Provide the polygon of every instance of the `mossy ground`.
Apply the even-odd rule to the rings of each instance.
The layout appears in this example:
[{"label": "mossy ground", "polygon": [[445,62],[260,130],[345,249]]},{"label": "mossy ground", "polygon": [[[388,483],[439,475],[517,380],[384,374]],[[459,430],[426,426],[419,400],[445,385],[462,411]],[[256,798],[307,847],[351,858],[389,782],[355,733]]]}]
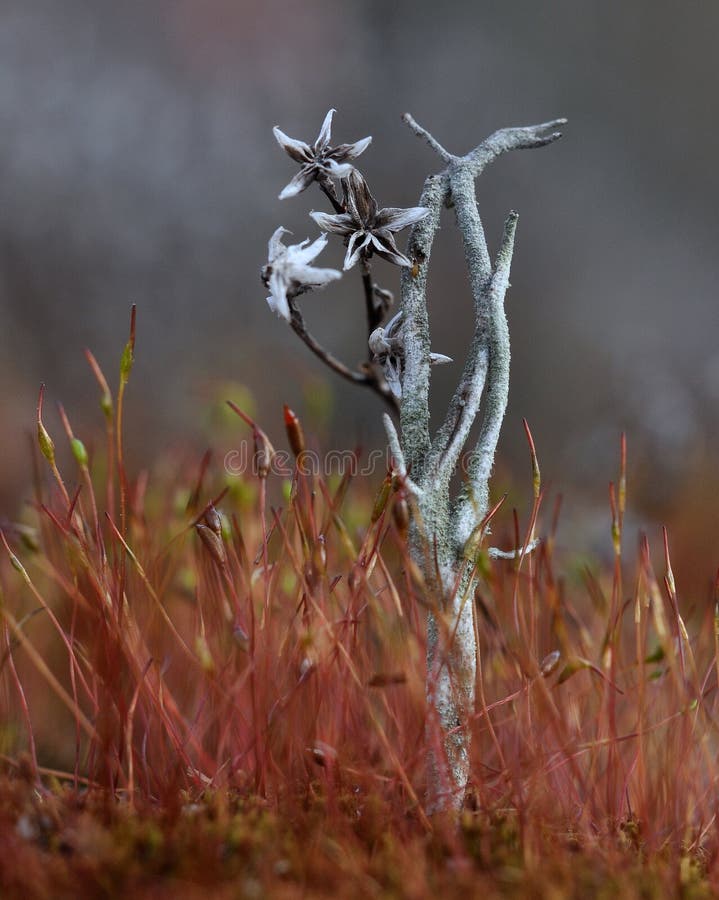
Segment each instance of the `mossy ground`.
[{"label": "mossy ground", "polygon": [[[623,519],[627,500],[624,444],[607,523],[607,555],[580,563],[556,543],[556,511],[546,515],[538,491],[514,516],[502,510],[493,519],[493,540],[503,547],[523,546],[534,532],[542,542],[526,559],[493,559],[479,550],[475,604],[480,653],[476,714],[462,725],[471,739],[471,799],[459,820],[429,820],[424,809],[426,776],[425,612],[439,607],[406,549],[407,499],[392,472],[364,478],[301,470],[303,438],[297,418],[286,415],[291,466],[287,478],[261,468],[241,475],[205,457],[184,458],[171,449],[132,474],[122,458],[122,403],[133,353],[126,351],[116,400],[92,356],[105,423],[104,436],[81,443],[61,410],[67,452],[47,430],[39,404],[35,491],[21,517],[3,522],[0,555],[0,897],[35,898],[330,897],[703,898],[719,892],[719,740],[719,623],[711,590],[687,603],[673,576],[668,535],[657,555],[644,535],[633,559],[624,552]],[[273,453],[264,432],[241,410],[230,445],[249,433],[265,464]]]},{"label": "mossy ground", "polygon": [[586,898],[661,900],[668,897],[707,898],[715,895],[699,861],[686,857],[679,860],[645,859],[624,827],[585,846],[570,832],[547,832],[529,847],[520,840],[516,816],[465,811],[458,831],[447,822],[435,822],[435,832],[429,836],[410,815],[397,827],[375,798],[349,798],[340,814],[329,815],[320,793],[306,803],[301,813],[289,818],[275,805],[230,793],[180,799],[173,810],[145,805],[136,810],[103,794],[75,791],[55,783],[42,793],[18,772],[0,778],[0,890],[6,898],[202,898],[380,897],[384,898],[483,897],[535,898],[539,900]]}]

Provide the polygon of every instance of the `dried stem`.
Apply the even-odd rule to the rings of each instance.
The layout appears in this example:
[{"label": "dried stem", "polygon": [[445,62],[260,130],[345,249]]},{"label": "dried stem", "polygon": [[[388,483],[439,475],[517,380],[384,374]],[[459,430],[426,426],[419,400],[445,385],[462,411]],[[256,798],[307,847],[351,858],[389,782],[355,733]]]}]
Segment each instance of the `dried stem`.
[{"label": "dried stem", "polygon": [[361,371],[353,370],[334,356],[331,352],[322,346],[312,334],[308,331],[301,313],[294,303],[290,302],[291,319],[290,323],[292,328],[311,351],[338,375],[352,383],[368,387],[380,396],[390,407],[394,412],[398,413],[398,402],[387,385],[368,365]]},{"label": "dried stem", "polygon": [[374,283],[372,279],[371,264],[368,258],[363,255],[360,258],[360,268],[365,298],[365,302],[367,319],[367,338],[381,324],[384,317],[385,311],[382,304],[377,299]]},{"label": "dried stem", "polygon": [[[381,397],[395,414],[399,416],[399,403],[386,381],[380,369],[374,362],[372,352],[368,349],[368,357],[358,370],[353,369],[338,359],[327,349],[308,331],[302,315],[294,301],[309,288],[300,284],[287,298],[290,310],[290,326],[306,345],[321,361],[342,378],[356,384],[368,387]],[[367,338],[382,323],[389,303],[383,302],[382,295],[387,292],[380,291],[373,281],[370,260],[364,254],[360,259],[360,271],[362,280],[367,320]],[[334,183],[329,177],[318,178],[317,184],[332,206],[335,212],[339,214],[345,212],[345,203],[339,200]],[[268,286],[268,268],[263,273],[263,282]]]},{"label": "dried stem", "polygon": [[345,211],[344,206],[338,198],[334,184],[331,179],[329,177],[318,180],[318,183],[321,190],[330,202],[336,214],[337,213],[341,213]]}]

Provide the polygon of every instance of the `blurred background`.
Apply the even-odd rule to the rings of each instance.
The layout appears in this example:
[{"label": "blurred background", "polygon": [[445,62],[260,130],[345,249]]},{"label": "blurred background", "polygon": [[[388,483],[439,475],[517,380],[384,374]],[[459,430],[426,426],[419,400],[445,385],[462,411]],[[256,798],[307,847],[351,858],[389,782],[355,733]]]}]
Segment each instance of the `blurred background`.
[{"label": "blurred background", "polygon": [[[566,497],[564,519],[577,541],[608,543],[607,482],[617,475],[619,432],[628,431],[632,511],[638,525],[672,522],[688,578],[701,560],[698,591],[719,562],[719,513],[716,505],[719,375],[717,282],[719,120],[716,115],[719,4],[658,0],[536,1],[312,0],[294,4],[277,0],[31,0],[0,0],[0,343],[1,513],[12,515],[31,476],[25,431],[31,432],[38,385],[46,382],[49,404],[62,400],[82,437],[100,432],[97,390],[82,353],[89,346],[114,380],[133,302],[138,304],[137,361],[129,391],[128,445],[133,458],[146,461],[154,450],[177,442],[200,450],[210,441],[217,405],[228,396],[247,403],[252,392],[259,421],[282,443],[280,405],[286,401],[305,417],[326,447],[373,447],[383,443],[376,398],[330,377],[286,327],[269,312],[258,276],[269,235],[281,223],[301,239],[318,233],[307,212],[327,207],[319,191],[281,202],[276,197],[297,168],[272,139],[272,125],[311,143],[329,107],[336,107],[334,143],[375,137],[359,163],[381,205],[415,206],[425,176],[439,166],[436,157],[399,120],[408,109],[451,151],[464,153],[497,128],[568,116],[564,140],[550,148],[505,156],[486,172],[477,186],[490,247],[495,248],[508,210],[521,213],[508,309],[513,345],[511,403],[500,448],[499,481],[518,477],[520,503],[529,504],[528,458],[520,418],[532,425],[545,479]],[[458,360],[433,377],[435,412],[443,409],[461,365],[472,314],[459,243],[449,213],[433,258],[430,298],[434,348]],[[302,300],[306,317],[318,336],[350,363],[365,356],[360,280],[353,271],[341,283]],[[378,260],[376,279],[394,291],[399,272]],[[338,242],[324,254],[323,265],[339,265],[344,250]]]}]

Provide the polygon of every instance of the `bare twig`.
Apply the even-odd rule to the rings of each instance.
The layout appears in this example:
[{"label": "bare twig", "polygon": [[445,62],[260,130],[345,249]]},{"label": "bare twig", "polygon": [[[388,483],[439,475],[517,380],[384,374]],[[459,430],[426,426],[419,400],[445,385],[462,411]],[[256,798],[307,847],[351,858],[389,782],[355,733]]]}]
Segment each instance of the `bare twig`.
[{"label": "bare twig", "polygon": [[432,135],[416,122],[410,113],[404,113],[402,119],[416,135],[424,139],[430,146],[445,162],[449,163],[453,157]]},{"label": "bare twig", "polygon": [[536,126],[514,127],[499,130],[495,132],[463,158],[470,166],[474,178],[479,177],[487,166],[504,153],[514,150],[539,148],[550,144],[562,137],[562,132],[556,129],[568,123],[566,118],[560,118]]},{"label": "bare twig", "polygon": [[344,212],[344,206],[338,198],[334,184],[330,177],[318,179],[318,183],[321,190],[330,202],[336,213],[340,213]]}]

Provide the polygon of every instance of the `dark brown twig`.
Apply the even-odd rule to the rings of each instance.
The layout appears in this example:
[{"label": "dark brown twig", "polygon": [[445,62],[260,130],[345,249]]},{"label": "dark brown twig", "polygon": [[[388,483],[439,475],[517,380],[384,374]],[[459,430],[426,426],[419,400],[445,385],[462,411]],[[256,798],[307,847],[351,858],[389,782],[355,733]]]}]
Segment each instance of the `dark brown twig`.
[{"label": "dark brown twig", "polygon": [[381,324],[385,314],[385,309],[382,304],[378,300],[376,293],[375,285],[372,279],[371,264],[367,257],[363,256],[360,259],[360,268],[364,290],[367,321],[367,336],[369,338],[375,329]]},{"label": "dark brown twig", "polygon": [[355,384],[366,386],[382,397],[394,412],[398,413],[398,402],[387,385],[376,373],[369,364],[365,365],[364,371],[353,370],[333,355],[330,351],[323,347],[307,329],[302,315],[293,302],[290,302],[291,316],[290,324],[295,332],[313,353],[338,375]]},{"label": "dark brown twig", "polygon": [[324,178],[317,181],[322,191],[330,202],[337,215],[345,212],[345,207],[338,198],[334,184],[330,178]]}]

